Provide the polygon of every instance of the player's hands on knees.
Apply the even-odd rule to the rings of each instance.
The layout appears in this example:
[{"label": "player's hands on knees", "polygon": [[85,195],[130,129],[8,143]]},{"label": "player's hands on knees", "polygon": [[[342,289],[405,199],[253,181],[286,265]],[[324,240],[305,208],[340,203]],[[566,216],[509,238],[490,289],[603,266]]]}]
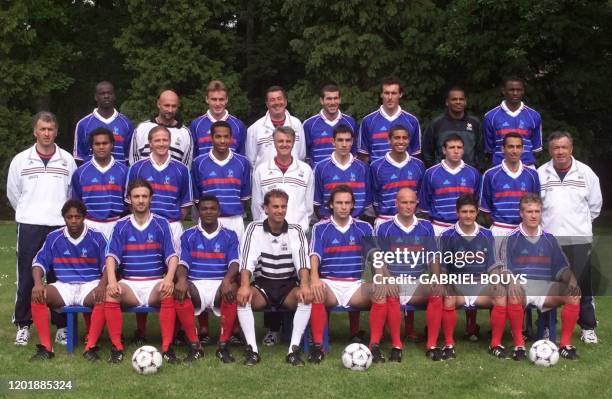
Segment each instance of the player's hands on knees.
[{"label": "player's hands on knees", "polygon": [[444,296],[445,294],[445,286],[436,282],[432,282],[434,283],[430,283],[430,287],[432,296]]},{"label": "player's hands on knees", "polygon": [[237,299],[238,305],[243,306],[245,306],[251,302],[252,296],[252,291],[250,286],[249,285],[245,285],[240,287],[237,292]]},{"label": "player's hands on knees", "polygon": [[373,298],[375,301],[379,301],[383,299],[387,296],[387,286],[384,284],[378,284],[372,283],[373,288],[372,293]]},{"label": "player's hands on knees", "polygon": [[298,288],[297,295],[298,301],[302,303],[307,304],[311,303],[313,299],[313,296],[311,288],[307,285],[302,285]]},{"label": "player's hands on knees", "polygon": [[99,304],[104,302],[106,293],[106,286],[102,284],[100,284],[94,288],[92,292],[93,292],[93,299],[95,304]]},{"label": "player's hands on knees", "polygon": [[161,283],[159,287],[160,292],[163,298],[167,297],[172,295],[174,291],[174,283],[172,280],[168,280],[164,278]]},{"label": "player's hands on knees", "polygon": [[174,295],[175,299],[176,299],[182,303],[187,295],[188,289],[188,283],[186,278],[179,278],[176,283],[174,287]]},{"label": "player's hands on knees", "polygon": [[220,288],[220,292],[222,297],[224,301],[230,304],[234,302],[236,298],[235,297],[235,292],[234,285],[232,281],[225,278],[224,278],[221,283]]},{"label": "player's hands on knees", "polygon": [[323,303],[325,299],[325,286],[323,282],[317,277],[312,277],[310,283],[310,288],[312,295],[312,297],[315,303]]},{"label": "player's hands on knees", "polygon": [[400,290],[399,285],[400,284],[388,284],[386,288],[386,295],[392,297],[399,297]]},{"label": "player's hands on knees", "polygon": [[524,293],[523,287],[522,287],[518,284],[511,283],[508,287],[508,296],[513,297],[521,297],[525,296]]},{"label": "player's hands on knees", "polygon": [[567,296],[576,297],[580,297],[581,295],[581,291],[575,279],[573,279],[568,282],[567,286],[566,293]]},{"label": "player's hands on knees", "polygon": [[113,283],[109,283],[106,288],[106,292],[109,297],[116,298],[120,297],[121,293],[121,288],[119,284],[120,283],[115,282]]},{"label": "player's hands on knees", "polygon": [[42,284],[35,284],[32,290],[32,301],[38,303],[45,303],[46,301],[46,286]]}]

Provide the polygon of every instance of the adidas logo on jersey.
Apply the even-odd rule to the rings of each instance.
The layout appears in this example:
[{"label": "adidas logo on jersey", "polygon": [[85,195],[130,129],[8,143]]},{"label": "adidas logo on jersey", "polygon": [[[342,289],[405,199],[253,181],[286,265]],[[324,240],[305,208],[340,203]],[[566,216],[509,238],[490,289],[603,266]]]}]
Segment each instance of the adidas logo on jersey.
[{"label": "adidas logo on jersey", "polygon": [[445,185],[449,185],[450,183],[451,182],[447,179],[442,183]]},{"label": "adidas logo on jersey", "polygon": [[336,181],[340,179],[339,178],[337,175],[334,175],[332,179],[332,180]]},{"label": "adidas logo on jersey", "polygon": [[136,238],[134,236],[130,236],[128,239],[129,242],[135,242],[136,240]]},{"label": "adidas logo on jersey", "polygon": [[66,250],[66,252],[65,250],[63,254],[66,255],[70,255],[70,251],[68,250]]},{"label": "adidas logo on jersey", "polygon": [[197,249],[204,249],[204,246],[202,244],[198,244],[197,247]]},{"label": "adidas logo on jersey", "polygon": [[332,242],[332,244],[339,244],[339,241],[336,239],[335,238]]},{"label": "adidas logo on jersey", "polygon": [[507,122],[503,122],[502,127],[509,127],[509,124]]},{"label": "adidas logo on jersey", "polygon": [[396,174],[394,174],[389,178],[392,179],[397,179],[398,178]]},{"label": "adidas logo on jersey", "polygon": [[505,184],[503,187],[503,189],[510,189],[510,188],[509,184]]},{"label": "adidas logo on jersey", "polygon": [[330,134],[326,131],[324,131],[320,134],[323,136],[327,136]]},{"label": "adidas logo on jersey", "polygon": [[215,171],[211,171],[213,172],[209,173],[209,176],[217,176],[217,175]]},{"label": "adidas logo on jersey", "polygon": [[93,183],[97,183],[100,181],[95,177],[91,179],[91,182]]}]

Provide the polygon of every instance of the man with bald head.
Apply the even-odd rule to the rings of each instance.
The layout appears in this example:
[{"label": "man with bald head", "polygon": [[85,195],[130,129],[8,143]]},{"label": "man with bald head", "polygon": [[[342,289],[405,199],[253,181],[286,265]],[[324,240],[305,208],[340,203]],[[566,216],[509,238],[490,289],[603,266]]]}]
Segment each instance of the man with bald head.
[{"label": "man with bald head", "polygon": [[150,155],[151,151],[148,138],[149,132],[156,126],[163,126],[167,128],[171,135],[170,146],[169,150],[172,159],[175,159],[190,168],[193,154],[193,140],[189,129],[183,124],[181,119],[177,115],[180,104],[179,96],[173,90],[165,90],[159,96],[157,102],[157,107],[158,111],[157,115],[139,124],[134,132],[132,139],[129,161],[130,166],[141,159],[146,158]]}]

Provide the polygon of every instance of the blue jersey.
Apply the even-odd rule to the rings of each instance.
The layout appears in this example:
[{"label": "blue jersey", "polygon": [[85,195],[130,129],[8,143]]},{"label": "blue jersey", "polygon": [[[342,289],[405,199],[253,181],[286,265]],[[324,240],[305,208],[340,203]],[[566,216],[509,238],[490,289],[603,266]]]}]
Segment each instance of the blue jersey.
[{"label": "blue jersey", "polygon": [[515,275],[523,274],[526,279],[535,280],[555,281],[560,279],[560,275],[569,267],[568,261],[554,236],[540,230],[538,237],[528,237],[524,232],[521,225],[505,239],[501,249],[501,253],[500,257],[503,263],[508,270]]},{"label": "blue jersey", "polygon": [[429,263],[427,252],[431,253],[429,260],[434,260],[434,253],[438,250],[436,244],[434,232],[432,224],[428,221],[414,217],[411,226],[407,227],[403,226],[396,216],[395,217],[380,224],[375,233],[380,250],[394,252],[399,251],[402,253],[407,252],[409,255],[405,260],[403,256],[399,262],[388,263],[387,266],[391,274],[396,276],[401,275],[412,276],[416,278],[426,271]]},{"label": "blue jersey", "polygon": [[322,221],[314,225],[312,233],[312,239],[309,252],[320,259],[319,274],[321,278],[352,279],[361,279],[363,267],[363,261],[368,251],[368,243],[373,235],[372,227],[366,222],[353,219],[344,228],[340,227],[331,219]]},{"label": "blue jersey", "polygon": [[167,270],[166,265],[171,257],[177,256],[173,243],[168,221],[164,218],[151,213],[149,220],[142,227],[137,224],[132,215],[124,217],[118,221],[113,230],[107,252],[107,257],[113,257],[117,262],[123,278],[140,280],[161,279]]},{"label": "blue jersey", "polygon": [[150,211],[167,219],[171,222],[182,220],[181,208],[192,205],[192,192],[191,179],[187,167],[180,162],[169,157],[166,163],[160,166],[154,165],[153,161],[149,158],[142,159],[130,167],[127,179],[128,183],[138,178],[146,180],[153,186],[153,194]]},{"label": "blue jersey", "polygon": [[38,252],[33,263],[33,267],[39,267],[43,269],[45,274],[54,273],[58,281],[66,283],[83,283],[100,279],[104,265],[107,242],[102,233],[85,226],[82,235],[76,239],[71,238],[66,228],[60,228],[49,233],[42,247]]},{"label": "blue jersey", "polygon": [[126,185],[126,178],[128,169],[126,165],[113,159],[110,164],[102,168],[92,159],[79,167],[72,176],[71,181],[72,193],[72,197],[81,201],[85,204],[88,213],[87,218],[96,221],[103,222],[117,220],[122,216],[126,209],[124,192]]},{"label": "blue jersey", "polygon": [[349,187],[353,190],[355,201],[355,205],[351,216],[356,217],[361,215],[366,207],[370,205],[371,201],[370,176],[369,167],[364,163],[351,156],[351,160],[347,164],[343,166],[337,163],[334,156],[331,157],[317,164],[314,170],[315,178],[315,182],[314,205],[320,206],[319,213],[321,217],[330,217],[330,211],[327,205],[330,198],[331,191],[336,187],[340,185],[345,185]]},{"label": "blue jersey", "polygon": [[[496,266],[494,244],[494,239],[490,230],[476,224],[476,230],[473,235],[467,235],[462,232],[458,224],[456,224],[442,232],[439,240],[440,252],[453,252],[454,263],[443,262],[443,265],[448,273],[459,274],[471,274],[479,277],[481,274],[488,274],[490,270]],[[469,254],[470,259],[457,257],[464,257]]]},{"label": "blue jersey", "polygon": [[251,168],[250,163],[247,158],[241,155],[230,152],[230,155],[224,161],[218,161],[211,152],[199,156],[194,160],[191,170],[195,200],[206,194],[210,195],[214,195],[220,200],[221,216],[229,216],[242,215],[244,211],[241,201],[247,200],[251,198]]},{"label": "blue jersey", "polygon": [[358,151],[365,154],[369,154],[371,161],[375,160],[384,156],[390,149],[389,145],[388,132],[393,126],[398,125],[404,126],[409,133],[409,139],[410,141],[408,149],[409,154],[414,155],[421,153],[421,132],[420,125],[417,118],[413,115],[403,110],[399,109],[395,116],[387,116],[381,108],[364,117],[360,125]]},{"label": "blue jersey", "polygon": [[465,194],[473,194],[477,199],[479,190],[481,177],[480,173],[472,166],[466,164],[462,161],[460,166],[454,170],[449,168],[443,160],[442,162],[429,168],[426,172],[423,181],[420,193],[420,197],[419,208],[430,215],[433,220],[449,223],[453,223],[457,221],[456,202],[460,195]]},{"label": "blue jersey", "polygon": [[413,157],[408,157],[403,163],[396,163],[387,153],[384,157],[372,162],[370,167],[374,207],[377,215],[383,215],[390,216],[397,213],[396,204],[396,197],[397,193],[401,188],[406,187],[410,188],[418,194],[421,188],[422,180],[425,173],[425,167],[422,161]]},{"label": "blue jersey", "polygon": [[519,212],[520,208],[519,206],[520,200],[526,193],[533,193],[540,196],[540,184],[537,171],[521,164],[518,171],[515,173],[510,172],[506,167],[504,161],[501,164],[487,170],[483,175],[480,193],[480,209],[485,212],[490,213],[495,222],[517,225],[521,220]]},{"label": "blue jersey", "polygon": [[[210,134],[210,129],[212,125],[216,121],[211,115],[208,110],[207,113],[197,118],[190,123],[189,128],[193,137],[194,147],[194,158],[200,155],[207,154],[212,147],[212,138]],[[231,141],[230,148],[235,152],[244,155],[245,151],[246,132],[246,128],[243,122],[226,111],[226,115],[220,119],[227,122],[230,126],[231,132]]]},{"label": "blue jersey", "polygon": [[306,156],[309,160],[311,167],[328,158],[334,150],[333,141],[333,131],[336,126],[341,125],[346,125],[350,127],[353,133],[353,146],[351,152],[356,155],[357,149],[357,125],[355,119],[345,114],[339,113],[338,118],[332,121],[328,120],[324,117],[323,110],[317,114],[307,119],[303,124],[307,152]]},{"label": "blue jersey", "polygon": [[188,280],[220,280],[224,278],[231,263],[239,263],[239,242],[235,232],[219,225],[219,228],[211,234],[206,233],[198,224],[185,231],[181,237],[181,241],[180,264],[185,266],[188,270]]},{"label": "blue jersey", "polygon": [[534,152],[542,151],[542,126],[540,114],[522,103],[520,107],[516,112],[512,113],[505,107],[505,102],[501,106],[496,107],[485,114],[483,125],[484,146],[485,152],[493,154],[493,165],[498,165],[503,159],[502,145],[504,136],[511,132],[519,133],[523,139],[524,151],[520,160],[526,164],[535,164],[535,157]]},{"label": "blue jersey", "polygon": [[77,122],[75,130],[74,146],[73,155],[76,160],[85,161],[89,161],[93,156],[89,140],[89,136],[92,131],[103,126],[113,133],[115,143],[112,154],[115,159],[122,162],[127,162],[129,154],[131,140],[134,129],[133,123],[124,115],[115,110],[113,114],[110,118],[106,119],[99,115],[96,108],[94,111]]}]

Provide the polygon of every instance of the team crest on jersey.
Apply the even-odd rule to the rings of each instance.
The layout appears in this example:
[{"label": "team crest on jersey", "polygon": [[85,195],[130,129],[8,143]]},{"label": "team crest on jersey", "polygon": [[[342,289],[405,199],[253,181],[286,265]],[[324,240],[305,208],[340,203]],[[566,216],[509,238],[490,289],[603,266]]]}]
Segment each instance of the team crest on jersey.
[{"label": "team crest on jersey", "polygon": [[109,184],[114,184],[115,182],[115,177],[112,175],[110,175],[109,178]]},{"label": "team crest on jersey", "polygon": [[288,244],[286,242],[282,242],[281,245],[281,251],[287,251],[288,249]]},{"label": "team crest on jersey", "polygon": [[164,179],[164,184],[166,185],[170,185],[171,180],[170,176],[165,176]]},{"label": "team crest on jersey", "polygon": [[82,248],[81,251],[81,257],[87,257],[88,252],[86,248]]},{"label": "team crest on jersey", "polygon": [[119,136],[120,134],[119,135],[119,131],[118,127],[114,127],[113,130],[114,136]]},{"label": "team crest on jersey", "polygon": [[420,238],[419,236],[415,236],[414,238],[414,242],[415,244],[419,244],[420,242]]},{"label": "team crest on jersey", "polygon": [[148,233],[147,238],[147,242],[150,243],[154,241],[154,235],[152,233]]},{"label": "team crest on jersey", "polygon": [[349,238],[349,245],[354,245],[356,244],[356,240],[354,236],[351,235]]},{"label": "team crest on jersey", "polygon": [[234,177],[234,172],[231,168],[229,171],[228,169],[227,176],[227,177],[231,177],[230,178]]},{"label": "team crest on jersey", "polygon": [[356,175],[353,173],[351,173],[350,176],[350,180],[351,182],[355,182],[356,180]]},{"label": "team crest on jersey", "polygon": [[523,181],[521,184],[520,190],[521,188],[521,191],[526,191],[526,185]]},{"label": "team crest on jersey", "polygon": [[466,186],[467,184],[466,179],[462,177],[460,181],[460,185],[462,186]]},{"label": "team crest on jersey", "polygon": [[524,129],[524,123],[521,119],[519,122],[519,127],[517,128],[521,129]]},{"label": "team crest on jersey", "polygon": [[181,140],[178,136],[175,142],[175,146],[180,146],[181,144]]},{"label": "team crest on jersey", "polygon": [[411,171],[408,171],[406,175],[407,179],[412,179],[413,175]]},{"label": "team crest on jersey", "polygon": [[221,248],[219,243],[216,243],[214,247],[214,252],[221,252]]},{"label": "team crest on jersey", "polygon": [[304,172],[302,171],[301,170],[298,174],[298,176],[303,178],[304,176]]},{"label": "team crest on jersey", "polygon": [[473,129],[473,125],[471,123],[467,122],[466,127],[466,131],[472,131]]}]

